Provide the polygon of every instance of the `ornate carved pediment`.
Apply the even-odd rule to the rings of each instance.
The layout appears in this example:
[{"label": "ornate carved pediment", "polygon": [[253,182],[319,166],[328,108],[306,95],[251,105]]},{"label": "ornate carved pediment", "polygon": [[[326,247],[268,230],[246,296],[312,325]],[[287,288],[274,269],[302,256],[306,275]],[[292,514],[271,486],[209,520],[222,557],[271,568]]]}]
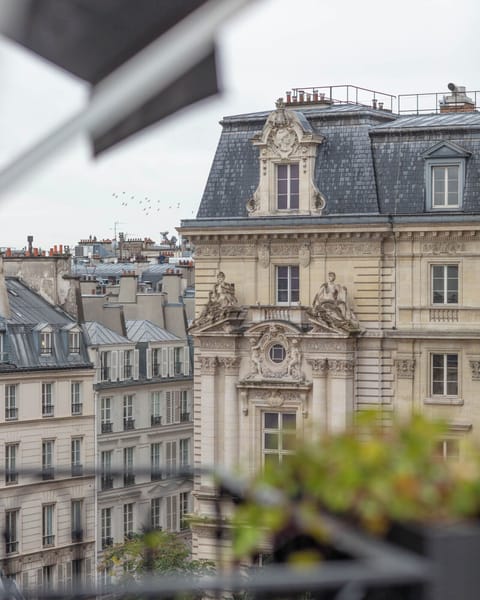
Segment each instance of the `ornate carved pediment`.
[{"label": "ornate carved pediment", "polygon": [[255,325],[245,335],[249,338],[251,357],[251,372],[247,379],[272,380],[277,380],[281,379],[303,381],[304,375],[301,370],[302,354],[298,329],[292,326],[272,322],[267,324]]},{"label": "ornate carved pediment", "polygon": [[252,143],[260,149],[259,157],[260,179],[258,187],[252,197],[247,200],[246,205],[248,214],[253,216],[277,213],[282,210],[276,206],[276,169],[279,164],[294,164],[298,166],[299,189],[301,194],[300,203],[294,211],[299,214],[320,214],[325,205],[325,198],[315,184],[314,175],[317,146],[323,142],[324,137],[314,132],[309,122],[303,114],[293,110],[287,110],[280,99],[276,104],[276,110],[271,113],[267,119],[262,131],[252,139]]}]

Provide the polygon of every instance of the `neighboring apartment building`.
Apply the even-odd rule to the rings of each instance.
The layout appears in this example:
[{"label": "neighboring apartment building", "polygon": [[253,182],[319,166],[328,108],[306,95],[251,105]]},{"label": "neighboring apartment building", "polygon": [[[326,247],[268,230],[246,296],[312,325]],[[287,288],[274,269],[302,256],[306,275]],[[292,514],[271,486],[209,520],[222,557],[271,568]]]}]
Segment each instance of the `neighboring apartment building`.
[{"label": "neighboring apartment building", "polygon": [[[183,221],[181,232],[195,247],[197,314],[192,330],[195,340],[195,463],[242,465],[253,471],[268,461],[279,462],[292,450],[289,441],[310,431],[333,432],[348,426],[355,411],[373,407],[382,411],[387,421],[392,413],[406,416],[416,411],[447,420],[450,430],[438,449],[446,456],[459,457],[462,437],[480,441],[480,303],[479,299],[480,263],[480,116],[467,92],[452,85],[452,92],[427,114],[396,115],[375,97],[372,106],[337,101],[315,90],[279,100],[275,111],[224,118],[221,137],[196,220]],[[215,491],[205,476],[195,482],[196,514],[214,516]],[[215,536],[206,522],[193,533],[196,556],[214,557]]]},{"label": "neighboring apartment building", "polygon": [[[192,477],[184,472],[191,468],[193,453],[192,373],[189,344],[186,333],[185,306],[178,300],[181,293],[181,278],[178,272],[170,276],[169,294],[143,293],[137,291],[137,278],[129,273],[120,278],[120,286],[109,295],[109,287],[99,304],[98,294],[82,297],[85,320],[83,327],[88,341],[90,356],[96,370],[95,389],[97,420],[97,463],[101,471],[98,478],[98,504],[97,525],[98,551],[147,528],[160,528],[172,531],[187,532],[186,515],[191,512]],[[126,319],[125,314],[132,316],[148,314],[155,321],[142,318]],[[163,327],[168,323],[176,330],[176,334]],[[98,320],[89,320],[94,313]]]},{"label": "neighboring apartment building", "polygon": [[76,321],[57,306],[50,304],[18,279],[4,276],[0,261],[0,462],[5,469],[0,484],[0,526],[3,534],[0,546],[0,568],[5,575],[16,578],[22,588],[80,582],[95,572],[95,517],[94,438],[93,367],[89,360],[83,334]]}]

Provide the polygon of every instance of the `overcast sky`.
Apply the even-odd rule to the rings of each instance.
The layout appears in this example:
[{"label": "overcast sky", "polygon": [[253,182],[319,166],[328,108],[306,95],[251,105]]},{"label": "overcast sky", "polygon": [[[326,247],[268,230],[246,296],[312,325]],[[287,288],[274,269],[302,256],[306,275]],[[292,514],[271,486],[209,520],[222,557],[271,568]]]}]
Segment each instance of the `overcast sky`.
[{"label": "overcast sky", "polygon": [[[307,0],[257,0],[223,27],[218,36],[222,95],[179,113],[93,160],[86,139],[76,139],[26,179],[0,195],[0,247],[24,247],[29,234],[34,236],[34,245],[46,248],[59,243],[72,245],[91,234],[99,238],[113,237],[114,227],[132,237],[150,236],[158,242],[161,230],[173,234],[181,219],[193,218],[198,208],[220,133],[219,120],[225,115],[272,109],[277,98],[293,87],[351,84],[394,94],[445,92],[450,81],[474,91],[480,89],[478,66],[480,55],[480,5],[477,0],[406,0],[400,2],[375,2]],[[80,109],[86,100],[86,86],[5,40],[0,40],[0,71],[2,80],[0,98],[0,166],[4,165],[59,123]],[[150,198],[150,215],[143,210],[146,198]]]}]

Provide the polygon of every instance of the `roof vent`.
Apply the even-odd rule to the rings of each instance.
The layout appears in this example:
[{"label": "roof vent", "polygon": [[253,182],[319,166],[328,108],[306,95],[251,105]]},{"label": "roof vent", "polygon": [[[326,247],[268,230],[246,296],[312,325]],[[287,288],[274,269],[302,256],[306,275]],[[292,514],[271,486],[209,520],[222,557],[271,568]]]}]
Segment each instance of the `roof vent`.
[{"label": "roof vent", "polygon": [[467,95],[465,86],[458,86],[453,83],[449,83],[448,88],[452,93],[443,97],[443,100],[440,101],[440,113],[463,112],[471,112],[475,110],[475,102],[469,97]]}]

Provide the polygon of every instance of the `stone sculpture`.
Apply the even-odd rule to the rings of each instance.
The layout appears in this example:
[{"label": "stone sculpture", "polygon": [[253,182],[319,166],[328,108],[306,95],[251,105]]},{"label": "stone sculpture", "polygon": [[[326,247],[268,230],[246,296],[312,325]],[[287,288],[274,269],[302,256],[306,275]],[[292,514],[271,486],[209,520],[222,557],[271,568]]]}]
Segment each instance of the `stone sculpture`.
[{"label": "stone sculpture", "polygon": [[322,329],[338,333],[349,333],[359,331],[360,327],[358,320],[348,301],[347,288],[335,282],[337,275],[333,272],[328,273],[328,281],[323,283],[314,298],[312,307],[308,313],[312,321]]}]

